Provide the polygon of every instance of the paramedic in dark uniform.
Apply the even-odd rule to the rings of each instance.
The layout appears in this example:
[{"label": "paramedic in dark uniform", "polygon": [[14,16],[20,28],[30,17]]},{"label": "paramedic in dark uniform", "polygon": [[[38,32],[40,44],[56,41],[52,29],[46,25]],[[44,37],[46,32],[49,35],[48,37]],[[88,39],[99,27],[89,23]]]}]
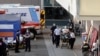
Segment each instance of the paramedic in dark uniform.
[{"label": "paramedic in dark uniform", "polygon": [[3,41],[1,37],[0,40],[0,56],[7,56],[6,50],[7,46]]},{"label": "paramedic in dark uniform", "polygon": [[51,30],[52,34],[51,32],[52,40],[53,45],[55,42],[55,38],[54,31],[56,28],[56,26],[53,22],[53,27],[52,25]]},{"label": "paramedic in dark uniform", "polygon": [[25,42],[25,51],[29,51],[30,53],[31,49],[30,38],[31,36],[29,30],[27,28],[25,35],[24,34]]},{"label": "paramedic in dark uniform", "polygon": [[55,37],[56,48],[58,48],[60,41],[61,29],[57,27],[54,31]]},{"label": "paramedic in dark uniform", "polygon": [[19,41],[20,31],[18,30],[16,34],[16,40],[15,49],[15,53],[19,53],[20,52],[19,49]]}]

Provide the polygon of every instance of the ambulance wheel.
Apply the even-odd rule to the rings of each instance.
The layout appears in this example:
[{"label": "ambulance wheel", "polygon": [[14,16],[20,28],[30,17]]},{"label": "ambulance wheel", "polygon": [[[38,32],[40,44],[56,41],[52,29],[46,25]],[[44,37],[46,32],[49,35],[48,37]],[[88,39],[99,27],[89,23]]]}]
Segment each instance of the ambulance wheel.
[{"label": "ambulance wheel", "polygon": [[32,36],[31,38],[33,39],[36,38],[36,34],[37,34],[36,30],[33,28],[29,28],[30,31]]}]

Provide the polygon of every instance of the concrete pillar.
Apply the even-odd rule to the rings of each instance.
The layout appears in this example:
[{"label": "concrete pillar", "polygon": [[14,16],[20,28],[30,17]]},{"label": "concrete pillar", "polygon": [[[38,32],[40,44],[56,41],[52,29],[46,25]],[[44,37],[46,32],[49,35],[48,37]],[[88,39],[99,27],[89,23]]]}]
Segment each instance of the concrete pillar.
[{"label": "concrete pillar", "polygon": [[41,0],[41,9],[44,9],[44,0]]},{"label": "concrete pillar", "polygon": [[91,21],[91,26],[95,25],[94,24],[94,21],[92,19]]},{"label": "concrete pillar", "polygon": [[91,22],[92,24],[93,22],[89,20],[86,20],[86,27],[85,25],[86,32],[88,32],[91,26]]},{"label": "concrete pillar", "polygon": [[85,28],[87,33],[88,31],[88,21],[86,19],[86,27]]}]

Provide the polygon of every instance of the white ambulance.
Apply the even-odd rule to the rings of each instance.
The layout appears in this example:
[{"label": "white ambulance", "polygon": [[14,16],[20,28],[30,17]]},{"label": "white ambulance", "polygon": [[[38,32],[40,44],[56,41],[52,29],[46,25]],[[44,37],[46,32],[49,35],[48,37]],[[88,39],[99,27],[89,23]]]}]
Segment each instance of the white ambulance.
[{"label": "white ambulance", "polygon": [[[27,6],[29,5],[25,6],[27,5],[21,6],[22,5],[13,6],[15,5],[11,6],[13,5],[8,6],[7,4],[7,6],[3,5],[5,6],[0,6],[0,13],[8,14],[12,14],[17,15],[21,17],[21,19],[20,19],[22,23],[21,24],[21,32],[20,41],[22,42],[23,41],[23,37],[22,36],[25,32],[27,28],[29,28],[31,32],[32,38],[35,38],[36,35],[40,33],[41,33],[41,29],[40,20],[40,6],[32,6],[34,5],[29,6],[31,5]],[[12,38],[7,38],[9,39],[8,42],[9,43],[14,43],[15,41],[14,42]]]},{"label": "white ambulance", "polygon": [[21,28],[22,32],[21,30],[22,34],[24,33],[26,28],[31,28],[32,30],[33,35],[32,33],[33,37],[35,37],[36,34],[41,32],[41,31],[40,27],[41,29],[40,21],[40,6],[31,6],[33,5],[29,6],[31,5],[27,6],[23,5],[25,6],[12,6],[2,7],[1,5],[0,10],[5,11],[5,14],[15,14],[20,16],[21,18],[22,24]]}]

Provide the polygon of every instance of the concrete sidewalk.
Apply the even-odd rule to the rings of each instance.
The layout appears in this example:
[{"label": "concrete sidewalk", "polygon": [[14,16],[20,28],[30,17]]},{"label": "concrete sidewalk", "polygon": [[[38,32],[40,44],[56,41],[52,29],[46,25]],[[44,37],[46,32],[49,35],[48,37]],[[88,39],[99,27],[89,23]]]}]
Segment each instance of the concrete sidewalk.
[{"label": "concrete sidewalk", "polygon": [[81,49],[81,45],[80,44],[76,44],[78,43],[76,42],[81,43],[77,41],[79,41],[79,38],[77,38],[75,45],[73,50],[67,48],[66,46],[62,48],[61,47],[57,48],[55,47],[57,46],[53,45],[51,40],[49,39],[45,39],[46,46],[49,54],[49,56],[82,56]]},{"label": "concrete sidewalk", "polygon": [[25,52],[25,50],[23,49],[19,50],[22,52],[20,53],[15,53],[14,50],[10,50],[9,54],[11,54],[8,56],[82,56],[81,49],[81,38],[80,37],[76,37],[76,40],[75,45],[73,50],[67,48],[66,46],[61,49],[60,47],[56,48],[56,46],[52,44],[51,38],[50,35],[50,30],[49,29],[45,29],[44,31],[43,29],[43,33],[45,34],[38,36],[36,41],[32,40],[31,41],[31,49],[32,47],[31,52]]},{"label": "concrete sidewalk", "polygon": [[10,56],[49,56],[48,53],[48,51],[45,44],[43,36],[42,35],[36,38],[38,39],[36,41],[32,40],[31,41],[31,52],[25,52],[25,50],[23,49],[19,50],[22,52],[18,53],[15,53],[14,50],[10,50],[9,55]]},{"label": "concrete sidewalk", "polygon": [[[52,44],[51,38],[50,35],[50,30],[48,29],[46,29],[44,30],[45,34],[43,35],[45,39],[45,43],[48,51],[49,56],[82,56],[81,47],[82,42],[81,37],[76,37],[76,41],[74,47],[74,49],[73,50],[66,48],[68,47],[63,47],[62,50],[59,46],[59,48],[56,48],[56,46]],[[47,31],[48,31],[48,32],[47,33]]]}]

